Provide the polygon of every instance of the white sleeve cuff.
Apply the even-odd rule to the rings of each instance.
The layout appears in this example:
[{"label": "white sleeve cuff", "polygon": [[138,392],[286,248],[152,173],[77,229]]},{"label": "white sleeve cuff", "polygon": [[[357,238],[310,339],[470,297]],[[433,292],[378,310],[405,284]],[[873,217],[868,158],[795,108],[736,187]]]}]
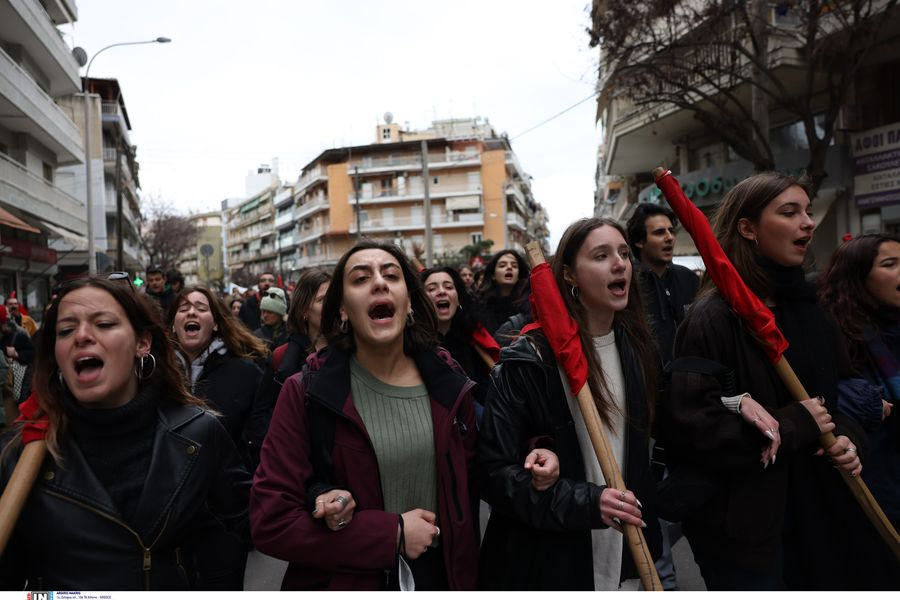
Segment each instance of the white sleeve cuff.
[{"label": "white sleeve cuff", "polygon": [[728,397],[721,397],[721,402],[728,410],[737,414],[740,414],[740,407],[742,399],[749,394],[744,393],[736,396]]}]

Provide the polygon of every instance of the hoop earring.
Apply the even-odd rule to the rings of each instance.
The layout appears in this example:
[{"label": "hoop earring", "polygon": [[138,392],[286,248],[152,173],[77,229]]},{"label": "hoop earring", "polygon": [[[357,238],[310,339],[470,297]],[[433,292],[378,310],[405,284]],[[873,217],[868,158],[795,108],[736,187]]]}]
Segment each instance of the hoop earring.
[{"label": "hoop earring", "polygon": [[63,377],[62,372],[58,370],[57,373],[60,386],[64,389],[66,388],[65,381]]},{"label": "hoop earring", "polygon": [[578,300],[580,294],[579,290],[577,286],[572,286],[570,289],[570,294],[573,299],[574,300]]},{"label": "hoop earring", "polygon": [[[157,364],[155,357],[152,353],[140,356],[140,363],[135,365],[135,373],[139,381],[145,380],[152,376],[155,371]],[[145,360],[149,357],[151,363],[149,372],[145,374]]]},{"label": "hoop earring", "polygon": [[344,334],[348,333],[349,329],[349,320],[342,320],[339,327],[339,331]]},{"label": "hoop earring", "polygon": [[407,326],[411,326],[415,324],[415,319],[414,314],[412,310],[411,309],[409,313],[408,311],[407,320]]}]

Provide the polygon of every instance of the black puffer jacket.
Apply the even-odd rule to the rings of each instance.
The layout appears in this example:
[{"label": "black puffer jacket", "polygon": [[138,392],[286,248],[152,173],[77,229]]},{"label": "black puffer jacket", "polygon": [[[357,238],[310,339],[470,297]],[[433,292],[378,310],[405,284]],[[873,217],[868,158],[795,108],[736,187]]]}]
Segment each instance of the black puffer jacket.
[{"label": "black puffer jacket", "polygon": [[[480,588],[507,590],[594,590],[591,530],[603,528],[598,501],[604,487],[587,482],[576,430],[553,354],[542,333],[536,332],[521,337],[502,351],[501,361],[492,373],[486,409],[479,438],[478,471],[483,499],[493,506],[481,550],[479,574]],[[624,372],[627,400],[626,464],[623,475],[626,484],[643,503],[642,516],[649,526],[644,532],[654,557],[659,555],[660,533],[655,511],[655,484],[649,468],[649,433],[641,426],[648,420],[642,375],[623,331],[616,330],[616,342]],[[526,455],[535,447],[549,447],[559,455],[560,479],[546,492],[536,492],[531,485],[531,474],[522,467]],[[622,579],[637,577],[628,549],[623,550]]]},{"label": "black puffer jacket", "polygon": [[[64,464],[59,465],[48,455],[0,563],[0,590],[31,589],[82,590],[184,590],[197,585],[196,565],[203,560],[204,548],[196,544],[210,533],[198,523],[197,515],[207,506],[225,527],[241,537],[247,537],[247,510],[250,479],[237,456],[233,443],[216,418],[197,407],[160,403],[149,470],[131,527],[126,524],[71,437],[65,436],[59,441]],[[4,457],[0,481],[4,489],[20,453],[17,449]],[[226,565],[212,565],[222,570]]]},{"label": "black puffer jacket", "polygon": [[246,460],[252,472],[258,462],[258,455],[268,427],[274,405],[271,397],[260,393],[264,369],[252,360],[235,356],[226,350],[222,353],[215,352],[210,354],[203,364],[203,369],[191,388],[194,395],[205,400],[219,413],[221,422],[231,437],[241,456]]}]

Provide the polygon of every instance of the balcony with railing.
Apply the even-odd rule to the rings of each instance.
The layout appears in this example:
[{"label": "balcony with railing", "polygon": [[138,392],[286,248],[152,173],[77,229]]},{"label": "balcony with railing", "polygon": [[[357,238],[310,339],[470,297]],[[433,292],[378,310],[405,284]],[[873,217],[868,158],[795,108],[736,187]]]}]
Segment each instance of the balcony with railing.
[{"label": "balcony with railing", "polygon": [[[49,93],[55,96],[74,94],[80,90],[79,66],[53,20],[38,0],[11,0],[0,5],[0,21],[6,25],[3,38],[5,42],[20,44],[37,66],[46,76]],[[57,0],[51,0],[50,4],[54,4]]]},{"label": "balcony with railing", "polygon": [[[66,164],[83,161],[82,136],[81,131],[69,117],[35,81],[30,74],[18,65],[5,51],[0,48],[0,90],[4,90],[4,103],[3,116],[13,122],[19,119],[23,129],[57,155],[60,164]],[[19,131],[16,125],[6,125],[14,131]]]},{"label": "balcony with railing", "polygon": [[293,210],[287,210],[285,211],[279,211],[276,215],[275,221],[274,223],[276,228],[280,228],[289,224],[294,221],[294,217]]},{"label": "balcony with railing", "polygon": [[[425,227],[425,215],[393,217],[385,219],[379,218],[371,218],[364,220],[361,224],[361,232],[419,230]],[[484,220],[483,212],[477,213],[460,213],[436,214],[432,216],[431,222],[432,228],[446,228],[483,226]],[[354,220],[350,227],[350,233],[357,233],[356,224]]]},{"label": "balcony with railing", "polygon": [[516,212],[508,212],[506,222],[508,226],[512,226],[520,228],[522,231],[526,231],[527,227],[527,223],[525,218],[520,214]]},{"label": "balcony with railing", "polygon": [[328,231],[329,226],[324,224],[318,224],[320,225],[315,225],[305,228],[299,228],[296,234],[296,243],[300,244],[308,242],[321,236]]},{"label": "balcony with railing", "polygon": [[[372,186],[371,191],[361,190],[360,197],[360,204],[374,204],[396,202],[407,202],[413,200],[424,199],[424,190],[422,185],[413,185],[409,184],[402,187],[394,185],[387,187]],[[482,192],[482,185],[454,184],[433,185],[429,185],[429,195],[432,200],[442,198],[464,196],[480,196]],[[351,203],[355,202],[351,197]]]},{"label": "balcony with railing", "polygon": [[296,184],[295,189],[298,194],[315,183],[327,180],[327,172],[321,167],[315,167],[301,175]]},{"label": "balcony with railing", "polygon": [[323,194],[314,196],[312,200],[295,207],[294,214],[295,219],[299,220],[304,218],[321,210],[328,208],[329,204],[327,196]]},{"label": "balcony with railing", "polygon": [[[383,157],[373,157],[367,156],[348,164],[348,173],[353,174],[354,168],[358,169],[359,174],[372,174],[381,172],[402,171],[418,171],[422,169],[421,152]],[[468,166],[480,164],[481,160],[480,154],[476,152],[428,152],[429,169],[445,168],[451,166]]]},{"label": "balcony with railing", "polygon": [[39,219],[84,235],[86,231],[86,211],[84,203],[42,178],[29,171],[21,165],[0,152],[0,198]]},{"label": "balcony with railing", "polygon": [[129,127],[127,119],[118,102],[103,101],[101,104],[101,114],[103,125],[115,126],[118,130],[115,135],[120,135],[126,145],[130,146],[129,131]]},{"label": "balcony with railing", "polygon": [[299,269],[317,267],[336,264],[343,254],[341,253],[330,251],[327,252],[319,253],[312,255],[306,255],[299,257],[296,261],[296,268]]}]

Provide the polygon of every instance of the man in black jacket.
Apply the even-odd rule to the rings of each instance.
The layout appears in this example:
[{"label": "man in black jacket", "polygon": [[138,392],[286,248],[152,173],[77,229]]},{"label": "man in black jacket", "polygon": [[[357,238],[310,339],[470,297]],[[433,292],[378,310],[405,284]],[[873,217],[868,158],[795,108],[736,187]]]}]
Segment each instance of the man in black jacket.
[{"label": "man in black jacket", "polygon": [[164,318],[167,318],[169,309],[175,298],[175,294],[171,288],[167,287],[166,282],[166,275],[163,269],[158,266],[151,266],[146,269],[147,283],[146,295],[154,300],[159,306]]},{"label": "man in black jacket", "polygon": [[[677,220],[673,212],[667,208],[659,205],[644,203],[638,205],[627,224],[627,232],[636,264],[640,288],[649,324],[658,345],[662,364],[667,366],[672,360],[676,329],[684,318],[687,307],[692,303],[699,287],[699,279],[690,269],[673,263],[673,258]],[[663,554],[655,563],[665,590],[676,590],[676,580],[671,548],[681,537],[681,524],[659,520],[663,534]],[[665,461],[664,448],[654,443],[652,462],[658,478],[662,478],[665,471]]]},{"label": "man in black jacket", "polygon": [[645,203],[638,205],[627,224],[627,232],[636,263],[642,296],[652,331],[658,343],[663,366],[671,361],[676,329],[683,319],[687,308],[693,301],[699,286],[699,279],[690,269],[673,263],[673,258],[677,220],[672,210],[659,205]]}]

